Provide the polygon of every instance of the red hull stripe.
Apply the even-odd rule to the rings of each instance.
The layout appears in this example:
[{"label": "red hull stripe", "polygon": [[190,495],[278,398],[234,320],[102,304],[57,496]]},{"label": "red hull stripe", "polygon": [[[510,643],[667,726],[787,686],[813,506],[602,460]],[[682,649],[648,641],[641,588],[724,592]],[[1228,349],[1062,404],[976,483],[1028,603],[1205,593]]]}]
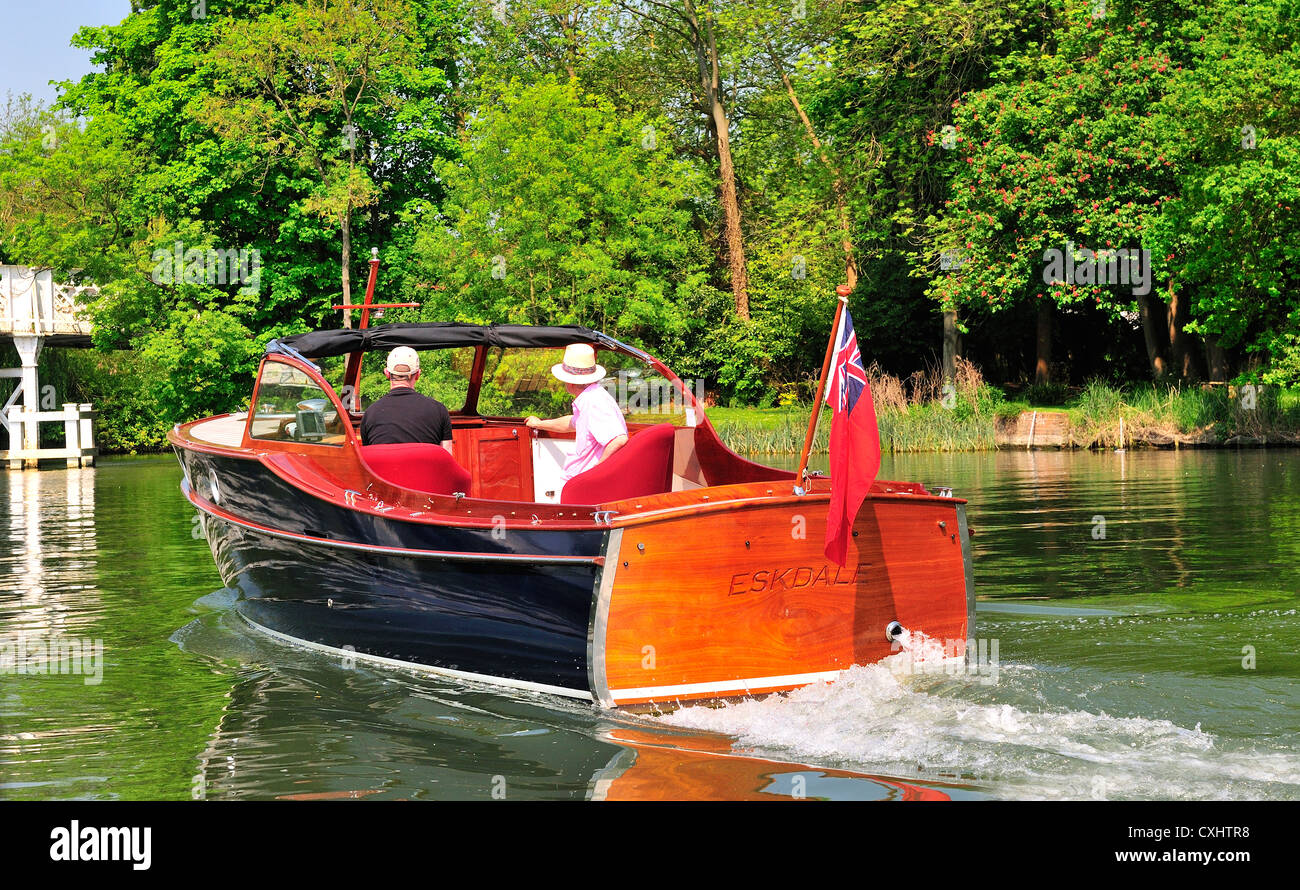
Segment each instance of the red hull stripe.
[{"label": "red hull stripe", "polygon": [[267,535],[287,540],[297,541],[329,547],[403,557],[448,561],[499,562],[529,564],[575,564],[604,565],[604,557],[534,554],[502,554],[414,549],[340,541],[271,528],[240,518],[220,509],[195,495],[188,485],[182,482],[182,490],[188,500],[198,509],[218,519]]}]

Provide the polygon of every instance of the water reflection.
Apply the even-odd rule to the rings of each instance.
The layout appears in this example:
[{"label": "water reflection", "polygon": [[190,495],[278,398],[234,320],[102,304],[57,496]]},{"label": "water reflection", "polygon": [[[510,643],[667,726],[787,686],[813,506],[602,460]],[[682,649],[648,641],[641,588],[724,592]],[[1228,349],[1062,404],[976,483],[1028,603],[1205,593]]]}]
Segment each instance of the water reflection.
[{"label": "water reflection", "polygon": [[723,735],[671,728],[653,719],[600,712],[587,705],[549,697],[342,666],[339,662],[264,639],[229,612],[198,619],[175,636],[186,652],[221,663],[236,673],[220,718],[198,760],[193,796],[209,799],[500,799],[645,800],[942,799],[965,791],[959,786],[906,782],[840,769],[748,756]]},{"label": "water reflection", "polygon": [[710,733],[691,735],[661,727],[652,728],[617,727],[605,731],[601,736],[624,748],[592,781],[589,800],[730,800],[738,801],[789,800],[874,800],[933,801],[979,796],[969,788],[953,784],[916,782],[752,756],[737,756],[735,742],[730,736]]},{"label": "water reflection", "polygon": [[51,636],[76,632],[86,624],[86,616],[97,611],[100,602],[94,585],[96,564],[95,491],[94,468],[59,471],[6,472],[0,478],[0,497],[8,504],[5,546],[0,547],[0,619],[4,620],[4,633]]}]

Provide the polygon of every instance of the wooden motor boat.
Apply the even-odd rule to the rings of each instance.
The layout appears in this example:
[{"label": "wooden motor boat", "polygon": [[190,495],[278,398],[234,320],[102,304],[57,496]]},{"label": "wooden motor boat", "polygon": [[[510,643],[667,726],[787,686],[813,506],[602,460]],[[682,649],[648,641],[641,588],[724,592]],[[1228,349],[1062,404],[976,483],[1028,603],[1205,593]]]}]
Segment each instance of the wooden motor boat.
[{"label": "wooden motor boat", "polygon": [[[723,444],[692,389],[648,353],[585,327],[434,323],[314,332],[271,342],[261,363],[248,411],[179,424],[169,435],[184,472],[182,491],[199,512],[224,583],[239,592],[238,613],[256,627],[286,640],[354,659],[590,700],[603,707],[650,706],[789,690],[889,656],[901,627],[949,642],[973,636],[974,600],[965,501],[914,483],[877,481],[855,519],[846,565],[831,564],[822,553],[831,482],[747,461]],[[544,372],[572,342],[591,344],[628,409],[629,442],[608,460],[560,487],[558,473],[574,436],[532,430],[503,404],[542,403],[559,387]],[[432,444],[363,445],[360,439],[362,366],[400,344],[420,351],[422,365],[464,370],[463,405],[452,410],[454,454]],[[340,387],[330,383],[328,364],[347,357]],[[644,398],[655,385],[670,398]]]}]

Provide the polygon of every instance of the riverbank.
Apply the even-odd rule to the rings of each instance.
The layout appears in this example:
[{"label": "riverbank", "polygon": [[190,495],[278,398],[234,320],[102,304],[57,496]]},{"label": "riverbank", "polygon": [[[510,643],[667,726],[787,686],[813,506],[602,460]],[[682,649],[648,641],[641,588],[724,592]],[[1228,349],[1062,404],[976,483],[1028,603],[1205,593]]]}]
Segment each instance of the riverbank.
[{"label": "riverbank", "polygon": [[[981,451],[1002,448],[1143,448],[1300,446],[1300,391],[1261,386],[1135,385],[1119,387],[1096,381],[1076,390],[1061,388],[1049,392],[1048,400],[1031,390],[1017,397],[969,376],[947,390],[923,374],[904,381],[875,372],[871,380],[884,452]],[[707,413],[724,440],[738,452],[764,454],[800,453],[812,405],[800,404],[781,408],[713,408]],[[814,453],[826,452],[830,427],[830,413],[823,410],[813,448]]]},{"label": "riverbank", "polygon": [[[1030,387],[1017,391],[988,385],[975,367],[959,359],[956,378],[949,387],[935,369],[900,379],[872,367],[868,372],[880,427],[882,448],[886,453],[987,451],[1003,448],[1141,448],[1300,446],[1300,389],[1260,386],[1223,386],[1089,383],[1082,387]],[[52,402],[92,402],[99,413],[97,438],[101,455],[162,453],[167,450],[164,414],[148,383],[149,370],[138,353],[89,350],[50,350],[42,360],[42,383],[53,388]],[[740,454],[799,454],[804,440],[812,405],[801,403],[777,408],[711,407],[707,413],[728,445]],[[812,453],[827,453],[831,416],[823,411]]]}]

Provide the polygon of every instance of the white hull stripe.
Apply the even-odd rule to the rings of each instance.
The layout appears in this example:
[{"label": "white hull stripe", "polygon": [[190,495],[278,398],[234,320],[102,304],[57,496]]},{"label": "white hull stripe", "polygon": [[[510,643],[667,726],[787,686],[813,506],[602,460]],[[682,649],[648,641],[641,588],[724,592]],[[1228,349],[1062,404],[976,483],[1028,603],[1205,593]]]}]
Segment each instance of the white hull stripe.
[{"label": "white hull stripe", "polygon": [[297,638],[268,628],[240,613],[236,612],[239,618],[257,630],[287,644],[329,654],[341,658],[354,659],[399,669],[494,685],[503,686],[591,701],[592,697],[589,691],[562,687],[445,668],[347,650]]},{"label": "white hull stripe", "polygon": [[798,686],[820,681],[833,681],[841,675],[841,670],[752,678],[702,683],[634,688],[611,689],[610,694],[616,703],[628,699],[671,699],[682,696],[704,694],[747,694],[753,689],[770,689],[774,687]]}]

